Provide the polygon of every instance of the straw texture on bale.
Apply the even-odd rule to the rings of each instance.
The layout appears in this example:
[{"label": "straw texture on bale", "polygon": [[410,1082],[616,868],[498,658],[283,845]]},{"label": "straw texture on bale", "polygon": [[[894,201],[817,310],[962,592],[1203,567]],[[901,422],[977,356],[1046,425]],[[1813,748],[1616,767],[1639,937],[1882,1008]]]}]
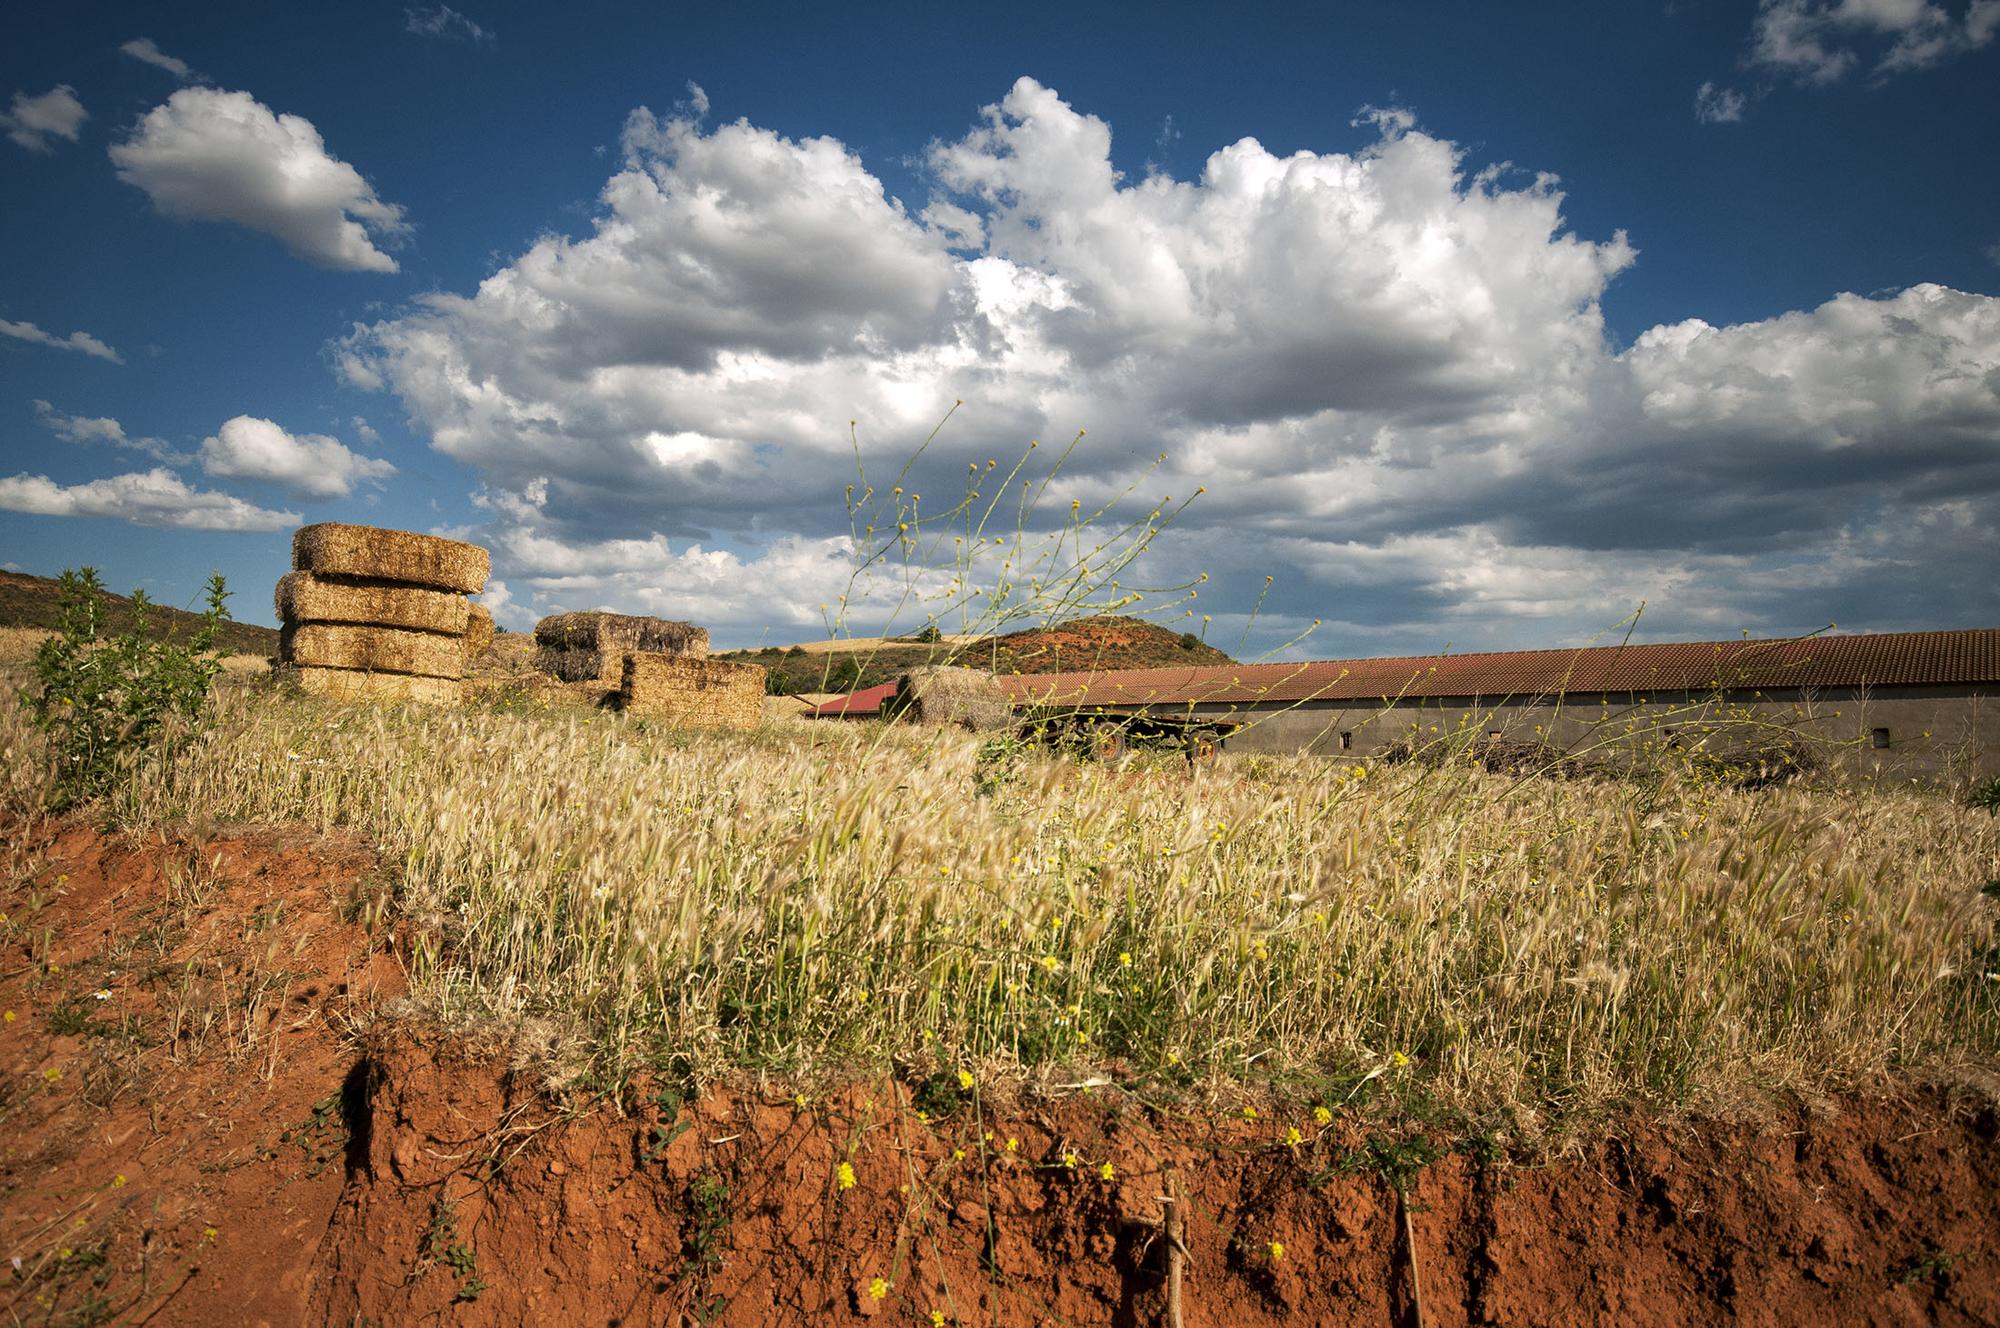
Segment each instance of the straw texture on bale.
[{"label": "straw texture on bale", "polygon": [[277,581],[275,604],[280,620],[286,623],[340,623],[399,628],[457,635],[466,631],[470,606],[461,594],[366,579],[321,577],[309,572],[293,571]]},{"label": "straw texture on bale", "polygon": [[535,628],[538,668],[566,682],[599,680],[616,687],[622,680],[623,656],[628,653],[662,654],[705,659],[709,645],[708,631],[693,624],[640,616],[587,612],[555,615],[542,619]]},{"label": "straw texture on bale", "polygon": [[494,639],[494,622],[491,612],[483,605],[469,604],[463,639],[464,654],[468,660],[485,652],[491,645]]},{"label": "straw texture on bale", "polygon": [[956,725],[980,732],[1005,727],[1014,717],[1009,698],[992,675],[976,669],[951,666],[926,666],[900,676],[892,709],[913,721],[932,725]]},{"label": "straw texture on bale", "polygon": [[442,705],[458,705],[462,696],[461,684],[454,680],[405,674],[379,673],[347,669],[303,666],[285,671],[305,692],[337,701],[406,701]]},{"label": "straw texture on bale", "polygon": [[762,722],[766,670],[760,666],[661,653],[631,652],[623,657],[620,697],[623,708],[632,714],[662,718],[674,724],[689,727],[755,728]]},{"label": "straw texture on bale", "polygon": [[417,533],[338,523],[322,523],[302,527],[293,535],[293,567],[325,576],[346,576],[382,580],[463,593],[482,593],[491,567],[488,551],[479,546]]},{"label": "straw texture on bale", "polygon": [[280,660],[293,664],[425,676],[456,681],[463,675],[465,657],[461,637],[391,628],[309,623],[287,625],[280,635]]}]

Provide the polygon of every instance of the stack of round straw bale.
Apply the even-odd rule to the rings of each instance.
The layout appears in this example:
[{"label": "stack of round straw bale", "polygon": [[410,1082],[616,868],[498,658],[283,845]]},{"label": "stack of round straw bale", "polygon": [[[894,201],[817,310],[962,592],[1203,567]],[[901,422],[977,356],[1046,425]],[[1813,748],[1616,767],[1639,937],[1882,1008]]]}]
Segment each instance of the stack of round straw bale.
[{"label": "stack of round straw bale", "polygon": [[456,705],[469,649],[491,641],[492,616],[465,597],[483,591],[490,567],[489,552],[478,546],[416,533],[326,522],[299,529],[293,540],[294,570],[278,582],[275,599],[281,624],[280,663],[291,667],[304,690],[335,699],[411,700]]},{"label": "stack of round straw bale", "polygon": [[992,674],[966,667],[936,665],[919,667],[898,677],[898,688],[891,702],[891,711],[918,723],[957,726],[976,731],[987,731],[1005,727],[1014,718],[1010,698]]}]

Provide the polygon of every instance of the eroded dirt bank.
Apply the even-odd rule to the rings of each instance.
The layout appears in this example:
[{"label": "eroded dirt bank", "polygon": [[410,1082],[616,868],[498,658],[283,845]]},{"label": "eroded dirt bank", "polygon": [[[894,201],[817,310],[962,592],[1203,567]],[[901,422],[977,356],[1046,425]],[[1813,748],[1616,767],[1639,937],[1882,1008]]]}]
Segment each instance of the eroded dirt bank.
[{"label": "eroded dirt bank", "polygon": [[362,844],[285,832],[107,834],[76,821],[0,827],[8,874],[0,898],[0,1323],[295,1324],[302,1311],[311,1261],[347,1179],[343,1099],[357,1058],[350,1027],[405,986],[385,928],[371,936],[364,922],[387,882]]},{"label": "eroded dirt bank", "polygon": [[[1952,1110],[1936,1098],[1861,1101],[1766,1128],[1630,1126],[1578,1156],[1527,1166],[1445,1136],[1417,1146],[1265,1103],[1259,1116],[1156,1109],[1107,1091],[986,1114],[970,1092],[876,1081],[807,1100],[719,1090],[685,1105],[662,1083],[630,1087],[617,1109],[581,1096],[565,1107],[493,1054],[377,1011],[403,989],[393,927],[366,926],[385,879],[362,845],[269,832],[109,838],[76,824],[12,832],[0,986],[0,1188],[0,1320],[11,1322],[611,1324],[946,1323],[1165,1323],[1170,1251],[1162,1195],[1178,1196],[1185,1324],[1414,1323],[1413,1266],[1427,1324],[2000,1323],[2000,1121],[1990,1107]],[[1391,1181],[1408,1184],[1413,1261]]]},{"label": "eroded dirt bank", "polygon": [[[1283,1121],[1171,1117],[1080,1097],[1045,1112],[981,1122],[971,1106],[923,1122],[901,1088],[885,1083],[816,1104],[711,1093],[691,1109],[569,1121],[448,1045],[404,1030],[373,1050],[368,1069],[366,1141],[322,1251],[312,1305],[316,1322],[402,1321],[774,1324],[788,1322],[1165,1323],[1167,1265],[1161,1195],[1178,1193],[1184,1218],[1183,1320],[1189,1325],[1414,1322],[1408,1260],[1382,1145],[1342,1122],[1289,1147]],[[1410,1168],[1412,1227],[1428,1324],[2000,1323],[2000,1157],[1992,1111],[1946,1115],[1937,1103],[1872,1104],[1770,1130],[1642,1131],[1559,1164],[1522,1166],[1452,1151]]]}]

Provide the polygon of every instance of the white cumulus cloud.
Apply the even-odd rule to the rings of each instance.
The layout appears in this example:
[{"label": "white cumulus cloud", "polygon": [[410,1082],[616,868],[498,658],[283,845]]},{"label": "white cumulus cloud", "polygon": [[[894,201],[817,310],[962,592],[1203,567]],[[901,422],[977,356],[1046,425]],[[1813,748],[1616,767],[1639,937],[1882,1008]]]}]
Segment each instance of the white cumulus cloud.
[{"label": "white cumulus cloud", "polygon": [[181,219],[227,221],[276,236],[296,255],[327,268],[394,273],[398,264],[377,245],[405,237],[409,230],[402,207],[383,201],[355,168],[329,154],[316,127],[303,117],[275,113],[247,93],[187,87],[141,117],[128,136],[109,150],[121,179],[144,190],[162,214]]},{"label": "white cumulus cloud", "polygon": [[1729,88],[1719,87],[1711,82],[1705,82],[1698,88],[1694,101],[1694,113],[1697,120],[1703,123],[1733,123],[1742,121],[1747,104],[1747,98],[1743,93]]},{"label": "white cumulus cloud", "polygon": [[122,54],[170,73],[177,79],[184,82],[198,79],[187,63],[162,51],[151,38],[141,37],[123,43],[119,49]]},{"label": "white cumulus cloud", "polygon": [[330,436],[313,434],[294,435],[269,419],[240,415],[229,420],[203,442],[200,452],[201,467],[210,475],[276,484],[298,499],[329,499],[349,495],[357,483],[388,478],[397,472],[390,462],[360,455]]},{"label": "white cumulus cloud", "polygon": [[31,322],[0,319],[0,334],[27,342],[52,348],[73,351],[122,365],[123,360],[118,352],[100,339],[86,332],[77,331],[65,336],[58,336],[48,332]]},{"label": "white cumulus cloud", "polygon": [[[1219,609],[1278,573],[1271,622],[1328,617],[1362,640],[1475,619],[1460,641],[1518,645],[1596,629],[1628,597],[1649,599],[1648,631],[1795,629],[1824,607],[1942,620],[2000,608],[1972,574],[1911,572],[1892,534],[1922,528],[1929,553],[1962,569],[1982,520],[2000,516],[2000,301],[1928,285],[1724,328],[1690,320],[1653,329],[1622,354],[1608,343],[1599,301],[1637,253],[1623,234],[1577,236],[1553,176],[1478,163],[1402,109],[1367,111],[1358,148],[1278,155],[1249,137],[1214,150],[1192,178],[1124,179],[1111,162],[1111,126],[1024,78],[964,133],[930,150],[934,196],[906,209],[842,143],[635,112],[590,235],[544,238],[467,294],[434,294],[400,316],[357,327],[335,349],[350,383],[394,394],[436,447],[479,471],[497,567],[523,610],[619,605],[737,624],[813,621],[846,581],[843,487],[863,470],[885,485],[954,400],[963,407],[899,482],[946,506],[974,467],[1090,430],[1046,498],[1051,507],[1207,492],[1157,548],[1161,580],[1208,569]],[[1844,578],[1777,596],[1762,578],[1792,566],[1841,566]]]},{"label": "white cumulus cloud", "polygon": [[17,90],[13,95],[10,110],[0,114],[0,127],[16,145],[34,152],[47,153],[53,150],[50,140],[56,138],[73,142],[78,140],[81,124],[90,117],[69,85],[58,85],[45,93],[32,97]]},{"label": "white cumulus cloud", "polygon": [[2000,31],[2000,0],[1971,0],[1956,14],[1930,0],[1762,0],[1752,28],[1751,62],[1818,84],[1832,83],[1871,60],[1876,77],[1920,70],[1987,46]]},{"label": "white cumulus cloud", "polygon": [[20,474],[0,480],[0,509],[40,515],[117,518],[136,525],[183,529],[249,532],[280,530],[300,523],[298,513],[267,510],[221,492],[192,490],[170,470],[164,467],[66,486],[39,475]]},{"label": "white cumulus cloud", "polygon": [[47,400],[35,399],[31,403],[40,422],[64,441],[85,445],[101,443],[128,450],[142,452],[170,465],[183,464],[192,458],[171,449],[162,439],[154,437],[136,437],[129,435],[118,420],[106,417],[87,417],[58,411]]},{"label": "white cumulus cloud", "polygon": [[461,12],[441,4],[433,7],[409,8],[405,10],[405,31],[416,35],[462,41],[476,45],[495,42],[495,34]]}]

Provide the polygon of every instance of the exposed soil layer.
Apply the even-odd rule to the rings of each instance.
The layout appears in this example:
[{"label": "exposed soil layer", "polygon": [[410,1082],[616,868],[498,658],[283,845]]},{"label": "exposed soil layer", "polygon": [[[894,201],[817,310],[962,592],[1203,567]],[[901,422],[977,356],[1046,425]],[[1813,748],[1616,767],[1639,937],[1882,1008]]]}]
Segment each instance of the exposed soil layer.
[{"label": "exposed soil layer", "polygon": [[0,1323],[298,1324],[310,1265],[348,1173],[342,1097],[357,1056],[346,1022],[403,991],[402,966],[367,934],[362,919],[387,882],[360,844],[288,833],[103,835],[83,824],[0,827],[8,874],[0,907]]},{"label": "exposed soil layer", "polygon": [[[500,1057],[402,1018],[378,1018],[360,1044],[346,1030],[402,989],[390,931],[364,925],[386,881],[361,845],[271,832],[107,838],[74,825],[10,831],[0,967],[0,1109],[0,1262],[0,1317],[49,1322],[210,1323],[721,1324],[836,1323],[1165,1324],[1171,1265],[1179,1263],[1184,1324],[1414,1323],[1418,1282],[1426,1324],[2000,1324],[2000,1123],[1991,1107],[1953,1109],[1937,1098],[1859,1100],[1764,1127],[1631,1123],[1578,1154],[1531,1166],[1492,1156],[1474,1140],[1394,1138],[1257,1102],[1261,1115],[1154,1109],[1111,1089],[995,1110],[954,1084],[862,1083],[804,1102],[739,1087],[683,1103],[663,1080],[561,1104]],[[1408,1235],[1393,1181],[1408,1184]]]},{"label": "exposed soil layer", "polygon": [[[1284,1120],[1173,1116],[1081,1096],[1045,1111],[982,1120],[971,1101],[925,1122],[901,1085],[858,1086],[819,1104],[714,1092],[669,1116],[639,1096],[628,1120],[602,1111],[574,1121],[444,1042],[404,1031],[373,1049],[368,1066],[366,1148],[322,1252],[314,1321],[415,1321],[439,1314],[467,1323],[930,1323],[1166,1323],[1168,1266],[1162,1195],[1181,1196],[1185,1324],[1413,1322],[1409,1258],[1384,1143],[1341,1121],[1288,1147]],[[1528,1167],[1451,1151],[1410,1171],[1410,1215],[1426,1323],[1434,1324],[2000,1323],[2000,1155],[1991,1111],[1950,1115],[1937,1103],[1874,1103],[1776,1128],[1639,1129],[1560,1163]]]}]

